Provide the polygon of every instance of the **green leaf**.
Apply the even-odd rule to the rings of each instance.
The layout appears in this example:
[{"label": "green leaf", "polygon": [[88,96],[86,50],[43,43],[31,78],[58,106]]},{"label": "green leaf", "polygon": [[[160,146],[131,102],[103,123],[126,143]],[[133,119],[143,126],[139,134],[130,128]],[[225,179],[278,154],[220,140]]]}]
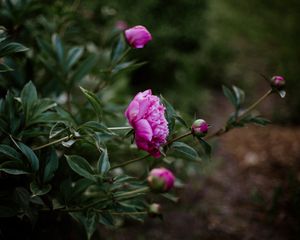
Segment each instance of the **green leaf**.
[{"label": "green leaf", "polygon": [[238,108],[239,107],[244,103],[245,98],[245,94],[243,90],[235,86],[233,86],[233,90],[236,98]]},{"label": "green leaf", "polygon": [[10,161],[6,161],[0,165],[0,171],[2,171],[12,175],[19,175],[26,174],[30,174],[28,170],[24,165],[22,162]]},{"label": "green leaf", "polygon": [[284,98],[286,95],[286,91],[285,90],[282,90],[278,91],[278,92],[281,98]]},{"label": "green leaf", "polygon": [[102,107],[100,102],[98,98],[94,93],[87,90],[82,87],[80,87],[81,90],[84,94],[92,106],[97,117],[100,122],[102,118]]},{"label": "green leaf", "polygon": [[177,121],[181,123],[184,127],[189,128],[187,124],[184,119],[177,115],[176,117],[175,117]]},{"label": "green leaf", "polygon": [[174,142],[173,144],[172,142],[171,148],[182,154],[186,157],[192,160],[201,160],[196,150],[188,145],[182,142]]},{"label": "green leaf", "polygon": [[222,87],[224,95],[225,95],[227,99],[231,102],[234,107],[237,107],[237,100],[235,95],[232,91],[232,90],[227,87],[223,85]]},{"label": "green leaf", "polygon": [[33,194],[32,196],[41,196],[47,194],[52,188],[53,187],[49,184],[43,186],[39,186],[36,182],[31,182],[30,187],[30,189]]},{"label": "green leaf", "polygon": [[22,153],[25,155],[29,162],[33,171],[36,172],[38,171],[39,167],[39,160],[35,154],[32,150],[31,148],[30,148],[26,145],[20,142],[17,144]]},{"label": "green leaf", "polygon": [[255,116],[257,117],[252,117],[249,121],[249,122],[264,126],[271,123],[271,121],[262,117]]},{"label": "green leaf", "polygon": [[97,180],[95,176],[93,175],[95,174],[92,167],[90,165],[87,160],[80,156],[74,155],[65,155],[67,162],[72,170],[82,177],[89,179],[96,182]]},{"label": "green leaf", "polygon": [[0,73],[3,72],[13,71],[14,70],[7,65],[3,63],[0,63]]},{"label": "green leaf", "polygon": [[2,47],[0,47],[0,58],[13,53],[26,51],[29,49],[23,46],[23,45],[19,43],[12,42],[10,43],[9,43]]},{"label": "green leaf", "polygon": [[62,65],[64,61],[64,50],[60,37],[56,34],[55,33],[52,37],[52,44],[56,52],[58,60]]},{"label": "green leaf", "polygon": [[176,112],[172,105],[161,95],[160,98],[163,105],[165,106],[166,110],[166,119],[168,122],[168,126],[170,134],[171,133],[175,125],[175,120],[177,116]]},{"label": "green leaf", "polygon": [[96,55],[92,54],[82,62],[80,66],[77,67],[77,69],[74,73],[71,78],[71,86],[72,86],[77,82],[84,78],[91,70],[95,65],[96,65],[98,57]]},{"label": "green leaf", "polygon": [[119,37],[117,42],[116,43],[113,47],[113,49],[111,53],[111,60],[112,64],[115,64],[122,56],[124,52],[126,45],[125,40],[122,34],[120,34],[120,37]]},{"label": "green leaf", "polygon": [[146,62],[136,63],[136,61],[131,61],[127,62],[121,63],[115,66],[112,70],[112,73],[115,77],[117,74],[124,73],[125,71],[127,72],[132,71],[146,64]]},{"label": "green leaf", "polygon": [[204,151],[205,155],[209,158],[211,157],[211,147],[205,140],[200,137],[197,137],[197,138],[199,141]]},{"label": "green leaf", "polygon": [[92,236],[96,229],[99,218],[97,213],[96,212],[88,211],[89,212],[81,213],[69,213],[74,219],[78,221],[84,226],[88,240],[90,240]]},{"label": "green leaf", "polygon": [[45,183],[51,180],[54,176],[55,171],[58,169],[59,162],[56,153],[57,152],[53,149],[52,148],[50,154],[48,154],[45,163],[45,165],[43,178],[43,182],[45,182]]},{"label": "green leaf", "polygon": [[30,80],[24,87],[21,93],[21,101],[23,108],[25,114],[26,122],[27,123],[32,113],[32,109],[35,103],[38,99],[37,92],[35,87],[31,81]]},{"label": "green leaf", "polygon": [[76,64],[82,55],[83,53],[83,49],[84,51],[83,47],[75,47],[71,48],[68,52],[66,63],[66,68],[68,72],[74,64]]},{"label": "green leaf", "polygon": [[0,145],[0,154],[2,154],[6,156],[11,159],[16,160],[20,160],[21,158],[21,154],[20,154],[13,148],[7,145],[1,144]]},{"label": "green leaf", "polygon": [[87,122],[81,125],[78,129],[90,129],[96,132],[105,133],[111,135],[117,135],[114,132],[110,131],[107,127],[102,124],[95,121],[91,121]]},{"label": "green leaf", "polygon": [[108,172],[108,171],[110,168],[110,164],[108,155],[107,150],[108,149],[104,149],[101,154],[98,161],[97,165],[97,169],[100,174],[103,175]]}]

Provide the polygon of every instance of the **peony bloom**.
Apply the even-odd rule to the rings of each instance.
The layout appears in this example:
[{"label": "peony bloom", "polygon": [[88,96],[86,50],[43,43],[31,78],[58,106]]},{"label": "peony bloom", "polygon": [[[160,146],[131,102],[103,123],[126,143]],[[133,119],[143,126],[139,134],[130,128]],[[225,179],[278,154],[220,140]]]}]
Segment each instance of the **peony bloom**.
[{"label": "peony bloom", "polygon": [[151,170],[147,179],[149,185],[152,190],[156,192],[166,192],[168,191],[174,186],[175,178],[172,172],[169,170],[165,168],[161,167],[162,168],[155,168]]},{"label": "peony bloom", "polygon": [[129,105],[125,112],[125,116],[126,116],[130,124],[134,128],[135,134],[135,140],[138,148],[146,151],[150,153],[153,157],[158,158],[161,156],[159,149],[161,145],[166,143],[166,139],[169,133],[168,128],[168,124],[166,119],[164,115],[165,107],[160,103],[160,99],[156,96],[152,95],[151,89],[137,94]]},{"label": "peony bloom", "polygon": [[281,76],[274,76],[271,78],[271,82],[272,86],[273,86],[279,89],[283,88],[285,84],[285,79]]},{"label": "peony bloom", "polygon": [[143,48],[148,42],[152,40],[152,37],[149,31],[143,26],[136,26],[125,30],[125,36],[126,40],[131,47],[136,48]]},{"label": "peony bloom", "polygon": [[193,134],[200,137],[204,137],[207,134],[208,130],[208,124],[202,119],[198,119],[196,120],[195,120],[191,127],[192,131]]}]

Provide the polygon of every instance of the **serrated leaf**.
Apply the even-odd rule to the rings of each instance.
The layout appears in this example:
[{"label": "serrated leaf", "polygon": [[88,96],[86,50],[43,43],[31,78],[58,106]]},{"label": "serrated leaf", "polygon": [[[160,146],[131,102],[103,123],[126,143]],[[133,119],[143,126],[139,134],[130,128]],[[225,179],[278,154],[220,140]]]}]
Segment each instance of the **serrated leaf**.
[{"label": "serrated leaf", "polygon": [[81,90],[84,94],[92,106],[94,110],[94,112],[95,112],[99,122],[100,120],[101,122],[102,116],[102,108],[101,103],[98,98],[95,94],[87,90],[82,87],[80,87]]},{"label": "serrated leaf", "polygon": [[67,162],[71,169],[79,175],[93,181],[97,181],[96,176],[95,178],[94,173],[93,169],[86,159],[83,158],[83,157],[75,155],[65,155]]},{"label": "serrated leaf", "polygon": [[109,171],[110,167],[109,157],[108,156],[107,149],[104,149],[101,154],[98,161],[97,165],[97,169],[100,174],[103,175],[107,173]]},{"label": "serrated leaf", "polygon": [[53,187],[49,184],[43,186],[39,186],[36,182],[31,182],[30,187],[30,189],[33,194],[32,196],[41,196],[47,194],[52,188]]},{"label": "serrated leaf", "polygon": [[54,176],[55,171],[58,169],[59,162],[58,159],[56,152],[54,149],[51,149],[51,151],[47,156],[46,161],[45,159],[45,164],[43,178],[43,182],[45,183],[51,180]]},{"label": "serrated leaf", "polygon": [[223,92],[226,97],[231,103],[234,107],[237,107],[237,100],[235,95],[232,91],[232,90],[227,87],[223,85],[222,87],[223,91]]},{"label": "serrated leaf", "polygon": [[11,159],[16,160],[21,160],[21,154],[19,153],[13,148],[7,145],[1,144],[0,145],[0,154],[2,154],[6,156]]},{"label": "serrated leaf", "polygon": [[182,142],[174,142],[173,144],[172,142],[171,148],[182,154],[186,157],[192,160],[200,160],[199,156],[196,150],[188,145]]}]

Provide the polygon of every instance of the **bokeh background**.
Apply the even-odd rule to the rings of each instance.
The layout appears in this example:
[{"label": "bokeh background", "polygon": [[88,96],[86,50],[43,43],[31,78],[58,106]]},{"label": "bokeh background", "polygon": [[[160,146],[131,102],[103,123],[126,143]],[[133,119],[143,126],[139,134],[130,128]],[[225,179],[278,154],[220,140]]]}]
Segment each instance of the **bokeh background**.
[{"label": "bokeh background", "polygon": [[11,38],[18,41],[31,48],[31,52],[25,56],[16,56],[11,62],[17,71],[0,75],[0,94],[4,94],[8,88],[21,89],[27,81],[32,80],[44,96],[58,96],[61,92],[51,93],[47,84],[54,78],[36,56],[43,56],[37,39],[49,40],[54,33],[58,34],[66,45],[83,45],[86,50],[85,55],[92,53],[101,53],[91,72],[100,79],[103,77],[99,71],[108,56],[117,22],[124,21],[128,26],[145,25],[152,34],[154,40],[143,49],[129,53],[131,57],[148,63],[133,72],[123,74],[119,80],[112,83],[112,101],[123,103],[138,91],[150,88],[157,94],[162,93],[183,116],[191,121],[196,117],[206,119],[212,126],[212,130],[222,126],[233,109],[222,94],[222,85],[235,85],[246,90],[246,105],[252,103],[270,87],[263,77],[269,78],[274,75],[285,76],[287,95],[283,100],[274,94],[259,106],[258,111],[272,120],[273,124],[264,128],[256,127],[234,130],[213,143],[214,153],[211,161],[197,166],[193,165],[179,177],[185,182],[184,188],[177,191],[180,200],[177,204],[163,202],[166,214],[163,222],[157,219],[147,220],[145,224],[129,221],[119,229],[100,227],[98,235],[106,239],[291,239],[300,239],[300,130],[299,126],[300,114],[300,83],[299,79],[300,71],[300,2],[296,0],[255,0],[249,1],[227,0],[200,0],[196,1],[184,0],[149,0],[145,1],[131,0],[89,0],[61,1],[57,0],[31,1],[9,1],[15,4],[13,9],[3,0],[0,4],[0,24],[6,28]]}]

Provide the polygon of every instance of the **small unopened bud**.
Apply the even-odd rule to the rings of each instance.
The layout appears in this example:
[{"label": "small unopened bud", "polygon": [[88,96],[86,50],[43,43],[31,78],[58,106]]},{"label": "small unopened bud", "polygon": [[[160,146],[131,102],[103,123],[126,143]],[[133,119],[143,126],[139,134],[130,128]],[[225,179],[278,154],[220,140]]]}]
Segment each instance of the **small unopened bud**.
[{"label": "small unopened bud", "polygon": [[278,89],[282,89],[285,85],[285,81],[284,77],[280,76],[273,76],[271,79],[271,85],[276,88]]},{"label": "small unopened bud", "polygon": [[150,217],[154,217],[161,216],[161,205],[156,203],[153,203],[149,205],[148,213]]},{"label": "small unopened bud", "polygon": [[197,121],[196,119],[192,125],[191,129],[193,134],[200,137],[203,137],[207,134],[208,130],[208,124],[202,119],[197,119]]},{"label": "small unopened bud", "polygon": [[124,35],[125,33],[125,38],[129,45],[133,48],[143,48],[148,42],[152,40],[152,37],[149,31],[143,26],[141,26],[139,25],[125,30]]},{"label": "small unopened bud", "polygon": [[174,185],[175,178],[173,174],[170,170],[160,167],[162,168],[155,168],[151,170],[147,179],[149,185],[152,191],[157,192],[166,192],[170,190]]}]

